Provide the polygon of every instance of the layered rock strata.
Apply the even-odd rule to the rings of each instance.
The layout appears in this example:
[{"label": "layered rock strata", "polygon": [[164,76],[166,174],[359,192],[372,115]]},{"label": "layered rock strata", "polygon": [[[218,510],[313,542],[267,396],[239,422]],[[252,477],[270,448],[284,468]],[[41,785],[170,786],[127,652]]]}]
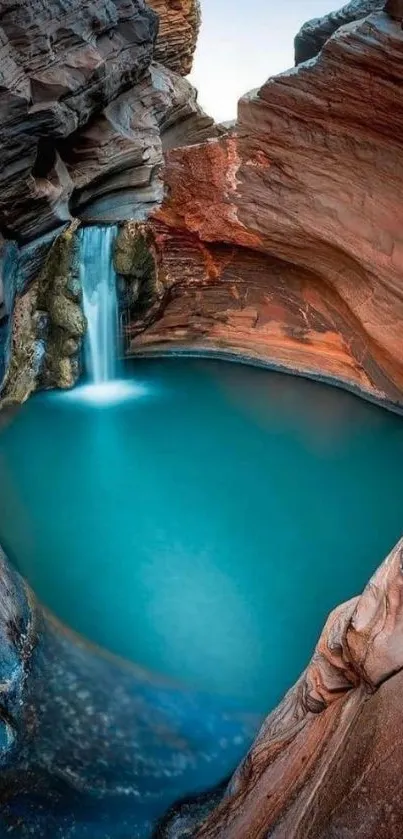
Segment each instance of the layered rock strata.
[{"label": "layered rock strata", "polygon": [[183,817],[179,806],[158,836],[174,839],[187,836],[199,839],[255,839],[335,839],[343,836],[358,839],[400,839],[403,821],[401,758],[403,663],[403,544],[402,540],[377,571],[360,597],[356,597],[334,610],[329,617],[310,663],[296,684],[266,720],[252,748],[234,776],[222,801],[205,820],[200,822],[199,804],[196,800],[193,818],[190,802],[185,805]]},{"label": "layered rock strata", "polygon": [[295,39],[295,61],[297,65],[317,56],[328,39],[341,27],[361,19],[373,13],[382,11],[386,0],[351,0],[340,9],[329,13],[323,17],[307,21],[301,28]]},{"label": "layered rock strata", "polygon": [[149,4],[159,17],[159,35],[155,52],[155,59],[167,67],[182,75],[187,75],[191,70],[201,19],[201,13],[199,0],[149,0]]},{"label": "layered rock strata", "polygon": [[[162,201],[161,169],[164,148],[198,142],[220,132],[198,106],[196,92],[182,76],[190,69],[199,23],[199,9],[196,0],[155,2],[156,12],[141,0],[110,0],[102,5],[73,0],[66,5],[55,0],[45,4],[37,0],[26,10],[26,3],[9,4],[0,0],[0,57],[2,65],[0,152],[3,164],[0,174],[0,230],[3,234],[0,244],[0,389],[11,376],[7,372],[16,343],[28,343],[37,330],[36,297],[29,284],[38,277],[53,241],[75,217],[108,222],[127,218],[142,219]],[[78,369],[77,358],[71,357],[64,374],[47,376],[42,381],[73,384],[72,369]],[[24,324],[22,336],[16,335],[16,324]],[[38,382],[37,368],[30,378]],[[14,357],[14,368],[22,356]],[[24,318],[14,311],[24,310]]]},{"label": "layered rock strata", "polygon": [[0,4],[0,34],[3,77],[0,102],[2,125],[0,141],[3,166],[0,182],[0,219],[3,230],[23,238],[32,238],[69,218],[68,200],[73,188],[67,168],[58,151],[57,143],[86,124],[91,117],[123,90],[131,87],[150,64],[157,31],[157,16],[140,0],[130,0],[126,3],[110,0],[100,4],[84,4],[79,0],[64,4],[58,1],[9,4],[6,0]]},{"label": "layered rock strata", "polygon": [[141,319],[132,321],[128,343],[132,353],[143,352],[146,347],[223,349],[242,353],[291,370],[334,380],[401,407],[403,390],[403,345],[400,328],[403,315],[402,253],[400,223],[402,160],[400,89],[403,77],[403,34],[401,22],[382,11],[363,18],[368,4],[353,5],[358,19],[336,30],[315,58],[270,80],[240,101],[237,127],[229,136],[167,152],[165,164],[166,199],[150,222],[166,296],[153,324],[142,330]]}]

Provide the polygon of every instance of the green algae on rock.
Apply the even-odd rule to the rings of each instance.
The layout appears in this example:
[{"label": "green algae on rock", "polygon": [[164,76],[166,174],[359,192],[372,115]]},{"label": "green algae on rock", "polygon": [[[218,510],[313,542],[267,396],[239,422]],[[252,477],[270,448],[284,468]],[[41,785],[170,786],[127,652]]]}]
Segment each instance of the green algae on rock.
[{"label": "green algae on rock", "polygon": [[119,303],[120,309],[123,313],[123,322],[125,326],[134,322],[142,324],[139,328],[143,328],[143,317],[145,314],[147,322],[153,317],[155,310],[159,308],[165,293],[165,288],[163,278],[157,269],[154,239],[146,224],[137,222],[128,222],[121,227],[116,240],[114,255],[114,265],[119,278]]},{"label": "green algae on rock", "polygon": [[80,369],[78,355],[81,345],[81,339],[86,329],[86,321],[81,308],[81,291],[78,274],[79,267],[78,254],[78,242],[75,234],[79,223],[74,221],[55,241],[49,253],[39,278],[38,307],[47,316],[47,325],[46,346],[40,384],[46,387],[70,388],[77,380]]},{"label": "green algae on rock", "polygon": [[4,383],[2,406],[23,402],[39,387],[51,387],[68,388],[74,385],[80,372],[79,357],[82,337],[86,328],[86,321],[81,308],[81,291],[78,274],[78,246],[75,234],[79,222],[74,222],[55,239],[47,255],[42,269],[23,294],[17,295],[12,316],[12,335],[10,360]]}]

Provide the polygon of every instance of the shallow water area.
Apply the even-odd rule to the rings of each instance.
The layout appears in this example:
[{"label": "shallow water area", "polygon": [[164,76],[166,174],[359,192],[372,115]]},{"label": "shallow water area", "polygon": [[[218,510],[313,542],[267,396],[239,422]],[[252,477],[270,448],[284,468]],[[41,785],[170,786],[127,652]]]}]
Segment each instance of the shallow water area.
[{"label": "shallow water area", "polygon": [[246,709],[264,711],[274,706],[306,665],[330,608],[360,591],[370,575],[402,533],[403,503],[400,490],[403,461],[403,419],[351,395],[326,385],[229,362],[167,358],[132,362],[124,379],[101,385],[83,385],[67,393],[40,393],[25,404],[0,434],[0,541],[41,600],[70,626],[108,649],[192,687],[238,699]]}]

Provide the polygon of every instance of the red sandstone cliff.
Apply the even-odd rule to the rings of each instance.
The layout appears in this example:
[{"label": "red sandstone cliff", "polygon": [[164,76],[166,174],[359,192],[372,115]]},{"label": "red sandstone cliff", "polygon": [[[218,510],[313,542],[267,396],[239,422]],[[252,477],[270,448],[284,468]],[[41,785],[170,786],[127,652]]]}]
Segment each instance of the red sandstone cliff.
[{"label": "red sandstone cliff", "polygon": [[129,351],[134,353],[149,348],[186,347],[235,351],[302,373],[328,377],[401,405],[403,390],[403,342],[401,331],[403,312],[403,250],[400,228],[402,169],[402,130],[403,33],[400,21],[380,10],[360,19],[359,10],[367,11],[368,3],[354,3],[356,19],[336,30],[315,58],[270,80],[240,101],[237,126],[230,136],[167,152],[165,164],[165,201],[149,223],[155,241],[160,277],[167,294],[153,321],[142,331],[141,320],[133,322]]}]

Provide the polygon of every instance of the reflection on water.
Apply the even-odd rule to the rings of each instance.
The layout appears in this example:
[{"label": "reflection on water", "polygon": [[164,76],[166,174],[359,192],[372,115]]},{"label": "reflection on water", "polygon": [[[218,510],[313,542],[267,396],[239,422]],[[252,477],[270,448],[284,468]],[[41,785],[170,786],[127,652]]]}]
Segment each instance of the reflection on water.
[{"label": "reflection on water", "polygon": [[[384,417],[382,410],[364,410],[361,399],[352,397],[350,393],[335,387],[324,386],[318,382],[275,372],[271,372],[269,380],[263,389],[262,384],[262,370],[252,367],[248,381],[248,399],[239,387],[239,377],[236,365],[227,364],[224,374],[217,371],[217,387],[224,390],[228,398],[239,411],[251,416],[252,420],[268,430],[272,429],[274,417],[284,429],[284,422],[288,422],[292,431],[301,436],[306,445],[321,453],[343,445],[343,440],[350,437],[354,429],[358,434],[363,423],[365,427],[381,425]],[[272,400],[271,412],[267,411],[268,398]]]},{"label": "reflection on water", "polygon": [[66,395],[42,394],[29,401],[0,435],[0,537],[43,601],[71,626],[110,649],[193,686],[239,698],[247,708],[265,711],[276,703],[305,666],[329,609],[358,591],[401,534],[403,519],[403,501],[400,490],[403,459],[403,420],[339,390],[305,380],[239,365],[213,361],[167,359],[135,362],[131,370],[143,393],[104,408]]}]

